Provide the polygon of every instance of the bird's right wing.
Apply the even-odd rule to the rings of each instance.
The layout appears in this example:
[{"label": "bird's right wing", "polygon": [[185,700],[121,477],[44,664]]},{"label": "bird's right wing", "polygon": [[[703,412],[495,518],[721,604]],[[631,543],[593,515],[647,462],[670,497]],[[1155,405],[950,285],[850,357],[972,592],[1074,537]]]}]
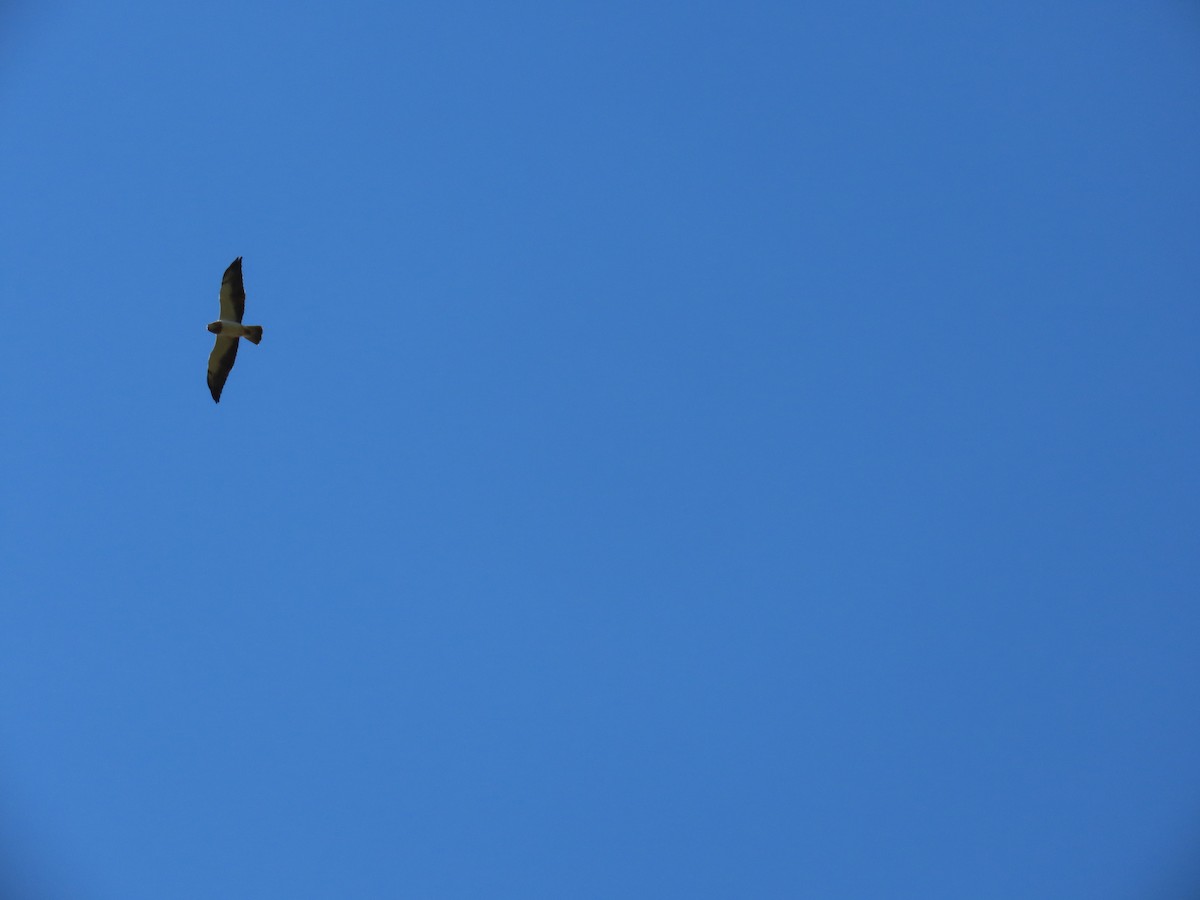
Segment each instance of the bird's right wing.
[{"label": "bird's right wing", "polygon": [[215,402],[219,402],[220,397],[223,387],[236,359],[239,339],[218,335],[208,362],[207,380],[210,391]]}]

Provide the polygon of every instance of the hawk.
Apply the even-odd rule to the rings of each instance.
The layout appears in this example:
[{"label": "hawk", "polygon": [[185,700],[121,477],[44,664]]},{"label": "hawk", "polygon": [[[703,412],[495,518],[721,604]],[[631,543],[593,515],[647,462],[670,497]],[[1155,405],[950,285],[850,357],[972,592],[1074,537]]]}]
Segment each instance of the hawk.
[{"label": "hawk", "polygon": [[263,330],[261,326],[242,324],[245,301],[242,273],[242,258],[238,257],[227,267],[222,280],[219,297],[220,319],[207,325],[208,331],[218,336],[209,358],[207,376],[208,385],[214,401],[219,403],[220,395],[237,356],[239,338],[243,337],[257,345],[262,339]]}]

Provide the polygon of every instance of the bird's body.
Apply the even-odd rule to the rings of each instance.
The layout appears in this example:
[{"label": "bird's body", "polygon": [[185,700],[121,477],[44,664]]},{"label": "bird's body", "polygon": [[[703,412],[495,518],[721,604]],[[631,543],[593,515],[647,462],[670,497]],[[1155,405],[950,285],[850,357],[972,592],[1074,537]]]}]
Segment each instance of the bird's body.
[{"label": "bird's body", "polygon": [[223,387],[236,359],[239,341],[242,336],[256,345],[262,340],[262,326],[241,324],[244,313],[245,294],[241,270],[242,258],[238,256],[225,271],[220,288],[220,318],[206,327],[218,337],[209,358],[207,380],[214,402],[219,402]]},{"label": "bird's body", "polygon": [[245,337],[253,343],[258,343],[261,339],[262,330],[260,326],[248,326],[241,323],[222,319],[209,324],[208,330],[212,333],[230,338]]}]

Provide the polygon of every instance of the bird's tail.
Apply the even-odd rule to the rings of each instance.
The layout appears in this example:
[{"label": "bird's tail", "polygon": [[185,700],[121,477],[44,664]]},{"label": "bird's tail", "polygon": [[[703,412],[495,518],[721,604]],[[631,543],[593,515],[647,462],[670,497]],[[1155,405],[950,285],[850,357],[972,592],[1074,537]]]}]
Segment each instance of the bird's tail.
[{"label": "bird's tail", "polygon": [[262,326],[244,326],[244,337],[256,345],[260,343],[263,334],[263,330]]}]

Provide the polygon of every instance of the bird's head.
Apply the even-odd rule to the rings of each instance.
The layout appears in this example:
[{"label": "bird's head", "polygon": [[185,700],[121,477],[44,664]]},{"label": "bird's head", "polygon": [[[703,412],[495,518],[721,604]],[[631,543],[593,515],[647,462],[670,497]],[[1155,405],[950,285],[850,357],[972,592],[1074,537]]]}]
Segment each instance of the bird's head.
[{"label": "bird's head", "polygon": [[210,332],[214,334],[220,334],[222,330],[222,323],[219,321],[208,324],[207,329]]}]

